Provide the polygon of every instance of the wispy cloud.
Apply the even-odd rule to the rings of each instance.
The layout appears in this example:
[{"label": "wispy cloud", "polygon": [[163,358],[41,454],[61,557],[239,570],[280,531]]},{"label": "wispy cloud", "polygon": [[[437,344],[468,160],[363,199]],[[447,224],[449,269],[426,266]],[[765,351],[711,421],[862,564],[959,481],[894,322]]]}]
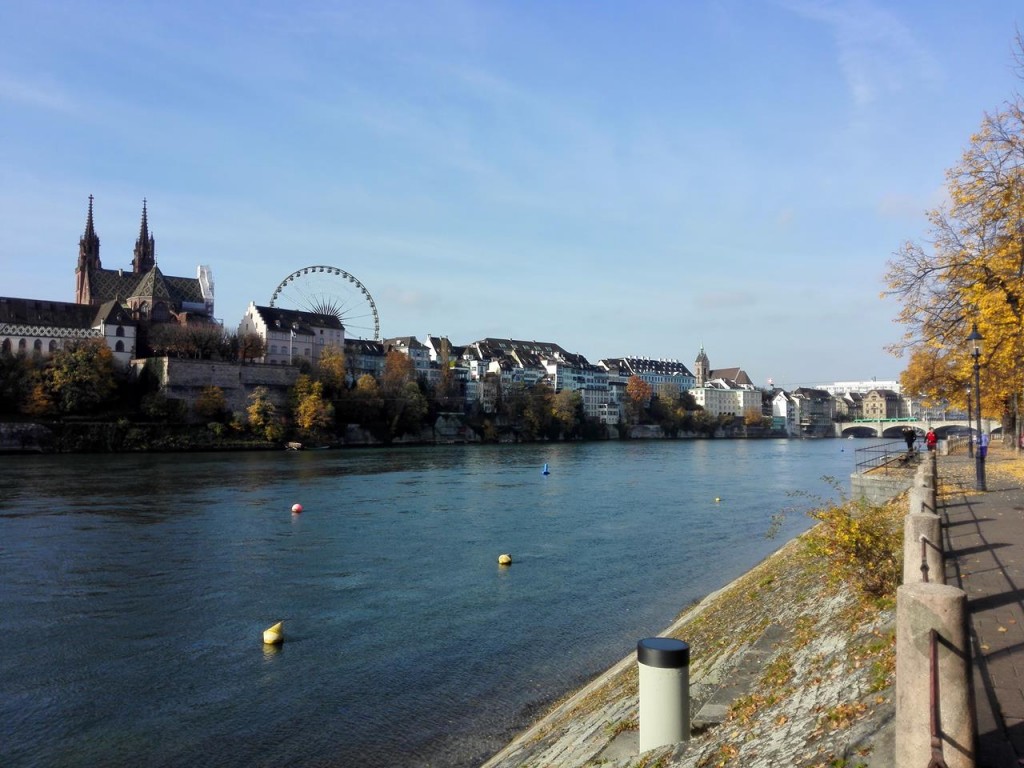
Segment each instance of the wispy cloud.
[{"label": "wispy cloud", "polygon": [[914,86],[934,86],[939,80],[939,67],[935,59],[900,19],[898,13],[864,0],[782,0],[782,6],[803,17],[827,25],[835,40],[839,65],[853,102],[859,107],[868,106],[886,94],[898,93]]},{"label": "wispy cloud", "polygon": [[73,111],[74,103],[59,87],[50,83],[21,79],[0,71],[0,102],[8,102],[55,111],[64,112]]}]

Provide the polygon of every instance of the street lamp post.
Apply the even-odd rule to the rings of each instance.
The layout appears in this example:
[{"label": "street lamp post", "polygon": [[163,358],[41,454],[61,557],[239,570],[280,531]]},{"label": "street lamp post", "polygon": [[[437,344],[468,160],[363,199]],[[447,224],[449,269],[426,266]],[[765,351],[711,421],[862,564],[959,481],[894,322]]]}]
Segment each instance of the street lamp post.
[{"label": "street lamp post", "polygon": [[972,328],[971,334],[967,337],[967,341],[971,343],[971,354],[973,358],[974,386],[976,401],[976,419],[978,439],[978,449],[975,453],[976,473],[976,489],[980,491],[986,491],[984,459],[985,461],[985,454],[982,431],[981,412],[982,395],[980,387],[980,366],[981,342],[983,338],[978,331],[975,323]]},{"label": "street lamp post", "polygon": [[973,441],[973,436],[970,432],[972,418],[971,395],[971,386],[966,386],[967,406],[967,423],[969,432],[968,449],[968,456],[973,459],[974,456]]}]

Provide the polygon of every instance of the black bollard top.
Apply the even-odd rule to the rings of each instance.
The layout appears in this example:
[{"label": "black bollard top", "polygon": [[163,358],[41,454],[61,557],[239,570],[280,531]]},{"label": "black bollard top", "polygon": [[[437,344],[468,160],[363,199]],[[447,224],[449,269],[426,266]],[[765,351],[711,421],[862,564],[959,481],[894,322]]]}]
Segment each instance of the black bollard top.
[{"label": "black bollard top", "polygon": [[637,647],[637,661],[650,667],[672,669],[681,669],[689,666],[689,645],[685,642],[674,638],[655,637],[639,640]]}]

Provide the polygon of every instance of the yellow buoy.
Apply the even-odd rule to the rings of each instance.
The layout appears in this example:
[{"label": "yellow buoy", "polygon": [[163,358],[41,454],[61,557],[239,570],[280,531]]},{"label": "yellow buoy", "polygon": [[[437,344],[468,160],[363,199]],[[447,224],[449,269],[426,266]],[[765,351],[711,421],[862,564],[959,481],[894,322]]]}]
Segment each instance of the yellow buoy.
[{"label": "yellow buoy", "polygon": [[270,645],[275,645],[283,642],[283,620],[263,631],[263,643]]},{"label": "yellow buoy", "polygon": [[506,553],[499,555],[498,560],[499,565],[511,565],[512,561],[511,555]]},{"label": "yellow buoy", "polygon": [[716,502],[714,503],[719,503],[720,501],[720,497],[715,497],[714,501]]}]

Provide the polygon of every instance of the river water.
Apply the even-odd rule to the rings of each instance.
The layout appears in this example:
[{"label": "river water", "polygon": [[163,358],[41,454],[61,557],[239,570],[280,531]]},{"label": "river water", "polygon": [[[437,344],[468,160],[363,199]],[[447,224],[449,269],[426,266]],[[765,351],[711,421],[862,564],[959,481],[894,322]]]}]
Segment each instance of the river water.
[{"label": "river water", "polygon": [[[664,630],[682,608],[738,576],[809,524],[806,493],[827,499],[837,495],[831,476],[847,493],[857,448],[870,441],[699,440],[231,454],[0,456],[0,764],[6,766],[470,766],[501,748],[541,707],[634,651],[637,640]],[[286,642],[278,648],[262,646],[261,630],[284,618]],[[766,537],[780,511],[788,511],[774,540]],[[497,556],[508,552],[513,566],[498,567]]]}]

